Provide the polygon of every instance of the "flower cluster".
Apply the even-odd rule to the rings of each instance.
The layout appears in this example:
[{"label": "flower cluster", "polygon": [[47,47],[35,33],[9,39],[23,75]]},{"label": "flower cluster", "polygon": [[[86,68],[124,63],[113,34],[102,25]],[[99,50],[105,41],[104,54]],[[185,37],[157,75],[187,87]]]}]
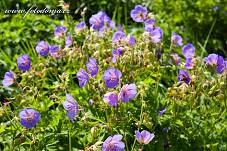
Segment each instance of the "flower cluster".
[{"label": "flower cluster", "polygon": [[[67,113],[68,119],[73,126],[76,116],[83,124],[84,120],[88,128],[90,125],[86,123],[91,115],[93,124],[95,123],[92,133],[92,137],[97,137],[96,132],[94,129],[98,127],[104,127],[111,131],[111,134],[120,133],[106,138],[102,145],[102,151],[123,151],[128,143],[123,141],[123,132],[118,130],[117,124],[122,122],[119,115],[128,109],[139,111],[141,115],[134,117],[132,121],[139,123],[135,129],[130,129],[131,132],[135,131],[135,135],[134,139],[142,146],[149,144],[155,138],[159,139],[156,129],[153,134],[146,130],[138,131],[145,127],[150,130],[154,127],[152,122],[154,122],[143,109],[145,107],[150,110],[149,114],[154,111],[157,118],[161,118],[167,115],[166,111],[172,109],[169,105],[165,99],[164,103],[158,102],[161,98],[167,95],[158,95],[160,87],[167,91],[166,85],[158,83],[164,79],[159,72],[165,69],[173,74],[176,81],[173,86],[175,94],[183,92],[185,96],[188,88],[194,89],[195,76],[198,66],[198,62],[200,58],[196,56],[196,47],[191,43],[183,43],[183,38],[178,34],[174,32],[169,38],[170,48],[166,58],[156,59],[158,54],[162,55],[164,47],[162,41],[164,34],[163,30],[157,26],[155,18],[151,17],[146,7],[137,4],[130,14],[133,21],[144,24],[143,34],[139,38],[125,32],[121,25],[115,30],[115,24],[105,12],[100,11],[96,14],[92,15],[89,21],[91,27],[90,30],[84,21],[79,23],[74,27],[76,34],[68,32],[65,26],[57,26],[54,31],[55,43],[49,43],[42,40],[37,43],[35,49],[38,54],[39,58],[45,59],[46,63],[41,63],[37,65],[32,64],[33,57],[25,54],[20,55],[17,59],[17,66],[20,73],[16,76],[15,72],[9,71],[5,73],[2,83],[3,87],[16,86],[21,87],[19,76],[27,76],[24,80],[41,77],[33,75],[43,74],[46,77],[57,75],[54,82],[48,80],[38,81],[45,89],[55,87],[54,93],[48,89],[52,95],[48,97],[47,101],[53,97],[54,99],[50,101],[50,105],[60,104],[59,110],[64,108]],[[29,106],[19,112],[20,124],[28,129],[35,127],[41,119],[40,113]],[[220,74],[223,74],[227,68],[227,63],[221,55],[215,54],[209,54],[204,60],[204,65],[208,68],[215,71]],[[157,104],[155,107],[163,106],[162,110],[151,109],[151,105],[145,104],[150,101],[149,95],[153,97]],[[35,93],[33,97],[40,97],[41,89],[37,86],[25,94]],[[97,108],[101,111],[106,110],[106,117],[96,118],[92,116],[100,114],[92,109]],[[79,88],[73,82],[68,74],[78,79]],[[88,108],[83,104],[82,99],[89,99]],[[168,64],[168,68],[163,69],[160,64]],[[22,87],[19,92],[27,92],[26,87]],[[166,133],[170,130],[166,127],[161,130]],[[67,64],[64,68],[57,68],[61,64]],[[63,93],[66,98],[64,102],[61,99]],[[114,113],[109,119],[108,115],[109,112]],[[40,81],[48,83],[45,87]],[[181,50],[181,54],[177,53],[177,49]],[[108,39],[107,41],[105,35],[109,35]],[[48,93],[42,93],[44,97]],[[45,102],[45,106],[49,106],[49,104]],[[42,110],[38,109],[43,116]],[[129,114],[135,115],[134,111]],[[137,107],[141,105],[141,110]],[[83,113],[87,111],[88,115]],[[175,122],[181,125],[181,122]],[[58,93],[58,97],[54,96]],[[79,115],[80,108],[82,110]],[[48,70],[48,73],[43,73]],[[153,74],[146,74],[150,72]],[[153,87],[156,82],[154,90]],[[76,87],[71,88],[72,85]],[[78,117],[83,116],[81,119]]]},{"label": "flower cluster", "polygon": [[204,60],[207,67],[211,67],[212,69],[212,67],[216,68],[217,73],[221,74],[222,73],[223,73],[226,67],[226,61],[223,60],[225,59],[221,56],[216,54],[209,54]]},{"label": "flower cluster", "polygon": [[[95,59],[91,57],[90,57],[88,62],[86,64],[88,72],[90,73],[93,78],[96,74],[97,74],[99,69],[98,65],[96,61],[96,59]],[[77,73],[77,77],[79,81],[79,85],[81,88],[85,86],[89,80],[89,76],[87,72],[83,69],[81,67]]]}]

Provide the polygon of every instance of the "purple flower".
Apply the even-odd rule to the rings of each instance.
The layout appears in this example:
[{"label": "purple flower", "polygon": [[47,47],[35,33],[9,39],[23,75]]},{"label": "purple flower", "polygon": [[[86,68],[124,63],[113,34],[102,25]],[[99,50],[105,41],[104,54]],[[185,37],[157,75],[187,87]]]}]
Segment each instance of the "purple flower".
[{"label": "purple flower", "polygon": [[168,133],[169,129],[167,128],[163,128],[163,130],[161,130],[165,133]]},{"label": "purple flower", "polygon": [[93,77],[98,73],[99,68],[97,63],[95,59],[91,57],[89,58],[89,62],[86,63],[87,69],[91,74],[92,78]]},{"label": "purple flower", "polygon": [[96,14],[91,16],[90,20],[89,18],[89,23],[90,23],[92,28],[96,30],[99,30],[103,28],[104,26],[104,21],[105,13],[101,11],[100,11]]},{"label": "purple flower", "polygon": [[57,26],[54,31],[54,33],[55,37],[60,38],[62,38],[66,32],[66,27],[64,26]]},{"label": "purple flower", "polygon": [[108,17],[105,13],[104,19],[104,23],[105,23],[107,27],[114,28],[115,26],[115,22],[114,22],[109,18],[111,17]]},{"label": "purple flower", "polygon": [[7,87],[11,85],[15,82],[15,76],[13,72],[11,71],[7,72],[6,72],[4,76],[4,78],[2,82],[3,86],[6,87]]},{"label": "purple flower", "polygon": [[147,12],[147,8],[140,5],[136,5],[134,9],[132,10],[131,10],[130,14],[132,19],[136,22],[144,22],[146,20],[148,11]]},{"label": "purple flower", "polygon": [[205,64],[208,66],[216,66],[217,65],[218,55],[216,54],[210,54],[206,57],[205,57],[204,61],[205,59]]},{"label": "purple flower", "polygon": [[227,68],[227,61],[224,61],[225,65],[226,70]]},{"label": "purple flower", "polygon": [[118,99],[123,99],[121,100],[125,103],[129,101],[130,100],[134,99],[136,96],[137,91],[136,89],[136,85],[134,84],[125,84],[121,89],[119,94]]},{"label": "purple flower", "polygon": [[136,44],[136,40],[134,36],[130,35],[127,37],[129,45],[135,45]]},{"label": "purple flower", "polygon": [[159,43],[161,40],[163,36],[163,32],[161,28],[157,27],[152,28],[150,31],[148,31],[152,42],[155,43]]},{"label": "purple flower", "polygon": [[112,43],[117,44],[119,44],[120,42],[120,44],[126,40],[126,36],[124,32],[122,31],[119,31],[115,32],[112,38]]},{"label": "purple flower", "polygon": [[186,58],[186,62],[185,65],[186,69],[193,69],[195,65],[195,59],[191,58]]},{"label": "purple flower", "polygon": [[109,92],[105,94],[103,98],[104,102],[109,104],[111,106],[117,106],[118,104],[118,97],[116,93],[114,92]]},{"label": "purple flower", "polygon": [[105,85],[109,88],[114,88],[118,85],[120,78],[122,75],[120,71],[119,70],[112,67],[110,67],[104,72],[103,79],[105,81]]},{"label": "purple flower", "polygon": [[113,63],[117,63],[116,62],[119,57],[123,52],[123,51],[122,47],[117,47],[119,48],[114,49],[112,52],[113,57],[112,60]]},{"label": "purple flower", "polygon": [[27,128],[31,128],[36,126],[36,125],[40,120],[40,113],[35,111],[33,108],[25,108],[25,109],[19,112],[20,120],[21,125],[22,125]]},{"label": "purple flower", "polygon": [[61,51],[60,46],[56,45],[51,45],[50,49],[50,53],[52,57],[56,58],[60,58],[60,49]]},{"label": "purple flower", "polygon": [[65,47],[67,48],[71,46],[73,43],[73,41],[72,36],[67,36],[65,43]]},{"label": "purple flower", "polygon": [[145,145],[150,143],[150,141],[152,141],[155,136],[154,134],[149,132],[149,131],[144,130],[140,133],[137,129],[135,132],[135,134],[136,140],[141,144],[145,144]]},{"label": "purple flower", "polygon": [[91,98],[88,103],[90,107],[91,105],[92,107],[92,105],[94,102]]},{"label": "purple flower", "polygon": [[77,28],[75,29],[80,31],[86,28],[86,23],[84,21],[80,22],[79,24],[77,24],[75,28]]},{"label": "purple flower", "polygon": [[17,58],[17,60],[18,68],[23,71],[29,70],[31,66],[30,63],[30,57],[25,54],[22,55]]},{"label": "purple flower", "polygon": [[78,108],[78,104],[75,100],[70,94],[66,94],[66,100],[67,101],[63,102],[63,106],[67,111],[68,116],[72,122],[74,122],[74,118],[77,114],[79,109]]},{"label": "purple flower", "polygon": [[193,58],[195,55],[195,46],[194,48],[193,44],[189,44],[191,43],[184,45],[184,47],[182,49],[182,53],[185,57],[186,58]]},{"label": "purple flower", "polygon": [[179,70],[178,77],[178,81],[182,82],[186,82],[184,83],[189,84],[191,80],[189,73],[188,73],[184,70]]},{"label": "purple flower", "polygon": [[217,73],[221,74],[222,73],[224,72],[225,68],[225,62],[223,57],[222,56],[218,56],[217,63],[217,68],[216,69]]},{"label": "purple flower", "polygon": [[171,40],[172,43],[176,46],[182,46],[183,44],[183,42],[182,44],[183,40],[181,36],[175,33],[172,33]]},{"label": "purple flower", "polygon": [[171,61],[175,61],[173,62],[178,66],[181,60],[181,59],[177,53],[172,53],[171,55],[170,53]]},{"label": "purple flower", "polygon": [[221,8],[218,6],[213,6],[212,10],[213,9],[215,11],[219,10]]},{"label": "purple flower", "polygon": [[167,106],[164,107],[164,108],[158,111],[159,116],[162,116],[166,111],[167,110]]},{"label": "purple flower", "polygon": [[147,31],[148,29],[148,31],[153,28],[154,28],[155,22],[156,22],[154,18],[150,19],[148,19],[144,22],[145,26],[145,31]]},{"label": "purple flower", "polygon": [[123,136],[119,134],[116,135],[112,136],[109,136],[103,143],[102,151],[124,151],[125,145],[121,140],[122,140]]},{"label": "purple flower", "polygon": [[36,46],[36,51],[42,56],[47,56],[49,52],[49,44],[44,41],[40,41]]},{"label": "purple flower", "polygon": [[77,73],[77,77],[79,81],[79,85],[81,88],[84,87],[89,80],[89,76],[87,72],[83,69],[79,69],[79,71]]}]

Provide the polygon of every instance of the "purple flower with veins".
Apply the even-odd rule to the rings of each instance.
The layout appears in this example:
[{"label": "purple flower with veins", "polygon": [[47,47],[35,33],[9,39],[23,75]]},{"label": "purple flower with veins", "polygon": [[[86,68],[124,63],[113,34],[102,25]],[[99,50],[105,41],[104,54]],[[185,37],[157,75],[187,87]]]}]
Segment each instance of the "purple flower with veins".
[{"label": "purple flower with veins", "polygon": [[147,15],[148,13],[147,8],[140,5],[136,5],[134,9],[132,11],[131,9],[130,15],[132,19],[136,22],[143,22],[147,19]]},{"label": "purple flower with veins", "polygon": [[127,37],[129,45],[135,45],[136,44],[136,40],[134,36],[130,35]]},{"label": "purple flower with veins", "polygon": [[66,32],[66,27],[64,26],[57,26],[54,31],[54,33],[55,37],[60,38],[64,37],[64,36]]},{"label": "purple flower with veins", "polygon": [[147,19],[144,23],[145,27],[145,31],[149,31],[149,30],[154,28],[155,22],[156,22],[154,18],[150,19]]},{"label": "purple flower with veins", "polygon": [[145,145],[150,143],[150,141],[152,141],[155,136],[154,134],[149,132],[149,131],[144,130],[141,132],[140,133],[137,129],[135,132],[135,134],[136,140],[141,144],[143,145],[144,143]]},{"label": "purple flower with veins", "polygon": [[75,26],[76,30],[79,30],[80,31],[86,28],[86,23],[83,21],[81,22]]},{"label": "purple flower with veins", "polygon": [[159,116],[162,116],[166,111],[167,110],[167,106],[164,107],[164,108],[158,111]]},{"label": "purple flower with veins", "polygon": [[104,18],[106,14],[104,12],[100,11],[96,14],[91,16],[90,20],[89,18],[89,23],[90,23],[92,28],[96,30],[99,30],[103,28],[104,26]]},{"label": "purple flower with veins", "polygon": [[104,102],[109,104],[111,106],[117,106],[118,104],[118,97],[116,93],[114,92],[109,92],[105,94],[103,98]]},{"label": "purple flower with veins", "polygon": [[117,60],[123,52],[123,51],[122,47],[117,47],[119,48],[114,49],[112,52],[113,57],[112,60],[113,63],[116,63]]},{"label": "purple flower with veins", "polygon": [[191,58],[186,58],[186,62],[185,65],[186,69],[193,69],[195,65],[195,59]]},{"label": "purple flower with veins", "polygon": [[158,27],[155,27],[153,28],[149,31],[148,31],[152,42],[154,43],[158,43],[162,40],[163,34],[163,33],[162,29]]},{"label": "purple flower with veins", "polygon": [[126,103],[127,102],[130,100],[134,99],[135,98],[137,93],[136,86],[135,84],[125,84],[121,89],[119,94],[118,97],[119,100],[122,99],[122,102]]},{"label": "purple flower with veins", "polygon": [[205,57],[204,61],[205,59],[205,64],[208,66],[216,66],[217,65],[218,55],[216,54],[210,54],[206,57]]},{"label": "purple flower with veins", "polygon": [[183,42],[182,44],[183,40],[181,36],[175,33],[172,33],[171,40],[172,44],[174,44],[176,46],[182,46],[183,44]]},{"label": "purple flower with veins", "polygon": [[62,103],[64,108],[67,110],[67,114],[71,121],[74,122],[74,118],[78,113],[78,109],[79,111],[78,106],[78,104],[72,96],[73,95],[67,94],[66,95],[66,101],[65,101]]},{"label": "purple flower with veins", "polygon": [[15,76],[13,72],[11,71],[7,72],[6,72],[4,76],[4,78],[2,82],[2,83],[4,87],[8,87],[14,83],[15,81]]},{"label": "purple flower with veins", "polygon": [[73,44],[73,40],[71,35],[70,35],[68,36],[67,37],[65,43],[65,47],[67,48],[71,46]]},{"label": "purple flower with veins", "polygon": [[193,58],[195,55],[195,46],[194,48],[193,44],[189,44],[191,43],[184,45],[182,49],[182,53],[185,58]]},{"label": "purple flower with veins", "polygon": [[179,70],[178,77],[178,81],[183,82],[187,84],[189,84],[191,80],[189,73],[184,70]]},{"label": "purple flower with veins", "polygon": [[61,51],[60,46],[56,45],[51,45],[50,48],[50,52],[51,56],[57,59],[60,58],[61,54],[60,49]]},{"label": "purple flower with veins", "polygon": [[175,61],[173,62],[177,65],[175,66],[178,66],[181,60],[181,59],[177,53],[172,53],[171,55],[170,53],[171,61]]},{"label": "purple flower with veins", "polygon": [[126,40],[126,34],[122,31],[118,31],[116,32],[115,32],[112,38],[112,43],[117,44],[119,44],[120,42],[120,44]]},{"label": "purple flower with veins", "polygon": [[42,56],[47,56],[49,52],[49,44],[44,41],[40,41],[36,46],[36,48],[35,48],[38,53]]},{"label": "purple flower with veins", "polygon": [[84,87],[89,80],[89,76],[87,72],[83,69],[79,69],[79,71],[77,73],[77,77],[79,81],[79,85],[81,88]]},{"label": "purple flower with veins", "polygon": [[109,88],[113,88],[117,87],[118,83],[119,85],[120,78],[122,75],[120,71],[119,70],[112,67],[110,67],[104,72],[103,79],[105,81],[105,85]]},{"label": "purple flower with veins", "polygon": [[90,56],[88,63],[87,61],[86,65],[88,72],[90,72],[92,77],[93,77],[97,74],[99,69],[98,65],[96,61],[96,59],[95,59],[91,57]]},{"label": "purple flower with veins", "polygon": [[25,109],[19,112],[20,120],[21,125],[22,125],[27,128],[29,129],[36,126],[36,125],[40,120],[40,113],[36,111],[32,108],[25,108]]},{"label": "purple flower with veins", "polygon": [[103,142],[102,151],[124,151],[125,145],[121,140],[122,140],[123,136],[119,134],[112,136],[110,136]]},{"label": "purple flower with veins", "polygon": [[225,62],[223,57],[222,56],[218,56],[217,63],[217,68],[216,69],[217,73],[221,74],[222,73],[224,72],[225,68]]},{"label": "purple flower with veins", "polygon": [[31,66],[30,62],[31,64],[30,57],[25,54],[22,55],[17,58],[17,60],[18,68],[23,71],[29,70]]}]

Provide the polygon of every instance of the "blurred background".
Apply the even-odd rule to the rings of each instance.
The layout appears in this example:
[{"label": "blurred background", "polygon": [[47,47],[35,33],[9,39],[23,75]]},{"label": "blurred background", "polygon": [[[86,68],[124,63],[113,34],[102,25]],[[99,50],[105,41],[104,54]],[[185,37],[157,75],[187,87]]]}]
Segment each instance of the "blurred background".
[{"label": "blurred background", "polygon": [[[16,61],[15,55],[22,53],[34,48],[38,41],[41,40],[51,41],[54,29],[57,25],[64,24],[67,22],[73,26],[81,20],[85,20],[87,24],[91,15],[96,13],[100,10],[105,11],[116,23],[116,25],[121,24],[127,33],[131,33],[135,35],[143,31],[143,24],[134,23],[130,16],[130,12],[136,5],[140,4],[148,7],[149,11],[154,14],[158,26],[160,26],[164,31],[164,42],[168,47],[171,34],[173,32],[180,34],[184,39],[184,43],[191,42],[196,46],[198,55],[204,49],[203,57],[209,53],[217,53],[225,57],[227,56],[227,1],[223,0],[100,0],[96,1],[92,0],[23,0],[0,0],[0,7],[1,11],[0,16],[0,61],[0,78],[10,66],[12,69],[15,65],[9,65],[7,60]],[[23,18],[24,14],[4,14],[5,10],[14,9],[21,9],[28,10],[34,3],[40,9],[70,9],[70,15],[62,14],[28,14]],[[81,16],[81,12],[85,12],[83,18]]]}]

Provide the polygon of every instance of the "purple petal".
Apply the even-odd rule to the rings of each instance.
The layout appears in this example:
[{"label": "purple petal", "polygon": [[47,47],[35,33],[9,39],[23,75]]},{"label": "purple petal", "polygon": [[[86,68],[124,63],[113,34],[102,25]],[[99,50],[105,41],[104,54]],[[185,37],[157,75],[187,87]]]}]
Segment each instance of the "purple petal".
[{"label": "purple petal", "polygon": [[122,141],[120,140],[124,137],[120,134],[117,134],[112,137],[112,141]]},{"label": "purple petal", "polygon": [[110,88],[114,88],[118,85],[120,78],[122,75],[120,71],[119,70],[112,67],[109,68],[104,72],[103,79],[104,80],[107,87]]},{"label": "purple petal", "polygon": [[123,102],[128,102],[130,100],[135,98],[136,96],[137,91],[136,90],[136,85],[134,84],[129,84],[129,85],[127,84],[122,87],[118,97],[120,100],[121,98]]},{"label": "purple petal", "polygon": [[117,97],[116,93],[112,92],[109,92],[105,94],[103,98],[104,102],[108,103],[110,106],[117,106],[118,104],[118,95]]},{"label": "purple petal", "polygon": [[22,55],[17,58],[17,60],[18,68],[23,71],[29,70],[31,66],[30,63],[30,57],[25,54]]},{"label": "purple petal", "polygon": [[175,33],[173,33],[171,37],[171,42],[176,46],[182,46],[183,44],[183,42],[182,44],[183,40],[181,36]]},{"label": "purple petal", "polygon": [[182,82],[186,82],[184,83],[189,84],[191,80],[189,73],[188,73],[184,70],[179,70],[178,79],[178,81]]},{"label": "purple petal", "polygon": [[221,74],[222,73],[224,72],[225,66],[224,58],[222,56],[218,56],[217,64],[217,68],[216,69],[217,73]]},{"label": "purple petal", "polygon": [[190,43],[185,45],[184,46],[182,49],[182,53],[185,57],[186,58],[193,58],[195,55],[195,47],[191,44]]},{"label": "purple petal", "polygon": [[144,129],[141,133],[143,140],[144,145],[145,144],[149,144],[150,142],[155,136],[156,135],[152,134],[149,132],[145,130]]},{"label": "purple petal", "polygon": [[13,84],[15,80],[15,77],[13,72],[11,71],[7,72],[6,72],[4,76],[4,78],[2,82],[3,86],[6,87],[7,87]]},{"label": "purple petal", "polygon": [[80,69],[77,73],[77,77],[79,81],[79,85],[81,88],[84,87],[89,80],[89,76],[85,70],[84,69]]}]

